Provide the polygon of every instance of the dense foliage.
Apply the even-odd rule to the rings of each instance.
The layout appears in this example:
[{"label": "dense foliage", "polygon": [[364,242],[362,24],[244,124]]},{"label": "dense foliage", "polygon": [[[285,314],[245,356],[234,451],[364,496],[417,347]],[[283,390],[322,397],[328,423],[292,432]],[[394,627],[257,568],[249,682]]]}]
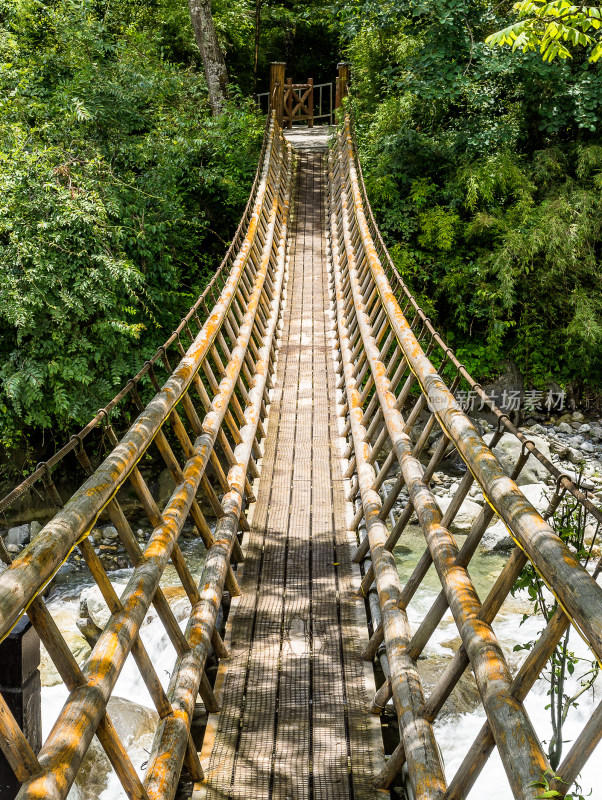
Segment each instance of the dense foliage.
[{"label": "dense foliage", "polygon": [[243,208],[256,164],[263,122],[250,100],[256,70],[258,90],[265,89],[270,60],[285,60],[294,79],[330,80],[341,55],[353,61],[353,93],[362,160],[370,197],[397,264],[470,369],[481,378],[493,377],[510,356],[534,386],[542,388],[553,381],[581,390],[600,391],[602,346],[602,84],[600,63],[591,63],[598,29],[566,59],[545,63],[540,54],[485,45],[486,38],[517,23],[510,5],[476,0],[354,0],[331,6],[311,0],[212,0],[213,19],[231,76],[228,112],[213,118],[186,0],[0,0],[0,446],[14,446],[22,432],[53,427],[62,436],[104,403],[172,329],[215,269]]},{"label": "dense foliage", "polygon": [[387,4],[360,1],[339,6],[339,13],[353,63],[356,118],[368,191],[397,264],[470,369],[481,378],[494,377],[505,357],[514,359],[529,381],[540,389],[555,380],[577,391],[589,386],[599,390],[602,379],[602,85],[600,64],[590,64],[588,48],[574,51],[572,59],[545,64],[538,52],[523,54],[486,46],[484,39],[516,18],[500,15],[503,4],[472,0],[395,0]]},{"label": "dense foliage", "polygon": [[257,90],[265,93],[269,88],[269,64],[273,61],[285,61],[287,66],[287,75],[299,82],[313,76],[316,84],[333,80],[337,62],[340,58],[338,24],[331,6],[315,0],[213,0],[212,5],[216,26],[221,37],[231,75],[245,93],[253,93],[254,49],[256,33],[258,46],[257,75]]},{"label": "dense foliage", "polygon": [[602,10],[597,6],[576,6],[566,0],[522,0],[513,6],[520,19],[500,31],[496,31],[487,37],[486,43],[502,46],[510,45],[513,50],[532,51],[539,51],[544,61],[551,61],[557,58],[572,58],[571,49],[578,47],[590,47],[589,59],[593,64],[602,58],[602,41],[600,37],[602,30]]},{"label": "dense foliage", "polygon": [[255,171],[263,121],[233,87],[231,108],[217,119],[209,115],[205,85],[185,3],[75,0],[1,0],[0,5],[0,293],[0,440],[7,447],[25,430],[52,426],[71,430],[103,404],[169,334],[212,274],[238,221]]}]

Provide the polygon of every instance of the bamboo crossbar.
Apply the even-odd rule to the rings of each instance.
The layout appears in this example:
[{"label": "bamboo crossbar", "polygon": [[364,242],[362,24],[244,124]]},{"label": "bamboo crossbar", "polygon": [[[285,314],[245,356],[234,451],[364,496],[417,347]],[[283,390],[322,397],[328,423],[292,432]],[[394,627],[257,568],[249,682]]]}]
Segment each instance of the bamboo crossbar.
[{"label": "bamboo crossbar", "polygon": [[[392,698],[399,722],[400,744],[375,784],[386,788],[405,763],[415,798],[461,799],[468,793],[493,748],[497,747],[515,798],[534,800],[540,793],[539,782],[550,766],[522,702],[569,624],[576,628],[598,661],[602,661],[602,589],[580,563],[570,548],[558,537],[549,520],[567,490],[595,520],[601,521],[600,511],[571,479],[562,475],[487,397],[487,403],[500,422],[488,447],[453,396],[462,379],[486,398],[434,329],[392,264],[371,212],[359,166],[351,120],[347,116],[329,156],[329,259],[335,297],[342,373],[339,386],[345,393],[348,478],[352,480],[351,500],[359,500],[351,528],[366,532],[357,549],[356,560],[365,564],[361,590],[367,598],[376,586],[378,605],[373,634],[364,657],[372,660],[385,642],[386,679],[373,704],[376,713]],[[526,563],[531,562],[559,602],[559,611],[516,677],[512,675],[491,625]],[[448,787],[439,760],[439,750],[431,725],[466,668],[472,668],[488,722]],[[474,590],[467,567],[495,513],[504,523],[517,546],[483,604]],[[424,698],[416,662],[449,608],[463,642],[429,698]],[[540,461],[556,481],[556,490],[543,516],[524,497],[516,482],[530,454]],[[391,552],[415,514],[425,538],[425,552],[404,587],[400,582]],[[435,470],[450,448],[460,455],[467,469],[444,515],[429,486]],[[441,592],[416,631],[409,633],[406,610],[432,564],[441,582]],[[449,529],[473,483],[478,484],[487,501],[460,549]],[[567,777],[556,786],[564,795],[600,738],[600,732],[587,725],[566,761]],[[516,436],[524,445],[511,476],[507,475],[492,451],[504,431]],[[442,434],[426,469],[417,459],[435,430]],[[408,496],[388,530],[385,524],[405,486]],[[428,409],[429,417],[417,440],[409,439],[418,419]],[[384,482],[395,460],[400,468],[395,484],[385,489]],[[449,389],[441,375],[447,365],[457,370]]]},{"label": "bamboo crossbar", "polygon": [[[206,658],[211,652],[220,659],[229,655],[215,626],[224,588],[237,595],[238,586],[231,564],[242,559],[238,532],[249,528],[243,512],[253,498],[250,480],[258,474],[255,461],[260,455],[269,398],[267,392],[276,354],[275,332],[281,311],[293,169],[291,150],[273,116],[268,122],[250,207],[243,217],[245,227],[225,263],[228,268],[214,304],[187,351],[180,340],[180,330],[190,331],[187,318],[173,337],[181,359],[172,370],[165,346],[145,370],[157,394],[145,405],[137,394],[135,382],[128,389],[140,413],[128,431],[119,439],[105,413],[100,415],[112,450],[95,470],[84,448],[85,435],[76,436],[71,446],[88,479],[64,504],[47,468],[44,472],[45,491],[58,510],[55,516],[13,561],[2,544],[0,556],[8,566],[0,577],[0,638],[6,635],[26,610],[69,692],[68,698],[39,754],[35,756],[5,702],[0,703],[0,747],[22,785],[18,798],[65,799],[96,733],[128,797],[141,799],[174,797],[183,764],[194,781],[203,777],[198,755],[190,736],[192,712],[199,693],[208,712],[219,709],[204,670]],[[84,665],[78,665],[39,595],[76,546],[112,613]],[[105,710],[129,652],[133,656],[158,711],[159,723],[145,781],[140,780]],[[87,537],[101,515],[110,517],[134,569],[120,598],[116,594],[99,557]],[[176,660],[169,688],[165,692],[138,634],[152,602],[176,650]],[[161,510],[138,466],[151,444],[156,448],[177,487]],[[192,607],[186,632],[182,632],[158,582],[171,561]],[[145,546],[140,547],[118,497],[126,483],[131,484],[154,530]],[[200,582],[194,580],[177,541],[188,519],[208,550]],[[210,529],[196,497],[201,488],[218,520],[214,534]],[[154,363],[163,363],[171,375],[161,387],[154,372]],[[218,495],[206,473],[210,463],[222,495]],[[178,461],[174,441],[183,454],[184,462]],[[188,713],[183,715],[184,697]]]}]

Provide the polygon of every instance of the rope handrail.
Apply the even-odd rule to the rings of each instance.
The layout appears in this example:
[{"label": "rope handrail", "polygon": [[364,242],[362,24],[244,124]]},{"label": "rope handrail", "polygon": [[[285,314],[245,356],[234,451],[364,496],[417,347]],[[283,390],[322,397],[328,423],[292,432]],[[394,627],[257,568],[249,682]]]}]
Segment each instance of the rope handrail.
[{"label": "rope handrail", "polygon": [[[346,116],[329,157],[330,200],[327,223],[331,235],[328,249],[341,355],[341,388],[344,392],[349,465],[346,477],[354,479],[349,497],[357,506],[352,528],[365,532],[355,556],[365,567],[361,590],[367,598],[376,589],[378,600],[371,603],[374,631],[364,657],[379,655],[387,680],[373,702],[377,714],[392,697],[399,721],[400,743],[376,782],[385,789],[405,763],[415,797],[459,800],[467,795],[492,749],[497,746],[515,798],[536,798],[542,775],[551,768],[522,702],[569,625],[578,631],[598,661],[602,662],[602,588],[597,583],[602,561],[590,575],[549,524],[567,489],[597,520],[601,514],[578,487],[560,472],[497,410],[500,423],[488,448],[452,394],[462,377],[470,377],[436,331],[399,276],[374,221],[363,182],[351,120]],[[491,625],[525,565],[530,562],[559,602],[557,611],[514,679]],[[447,784],[433,725],[441,708],[468,665],[474,672],[487,722],[451,783]],[[475,591],[467,568],[495,514],[503,521],[516,546],[483,604]],[[427,699],[415,664],[448,609],[451,613],[463,643]],[[537,512],[515,483],[531,454],[536,455],[556,480],[556,489],[543,515]],[[392,550],[415,513],[427,546],[409,580],[402,586]],[[436,469],[451,448],[459,454],[467,469],[443,514],[429,485]],[[587,723],[559,770],[561,792],[566,793],[602,734],[599,725]],[[441,592],[415,632],[410,630],[406,609],[432,564],[440,580]],[[477,483],[487,503],[473,524],[461,548],[448,531],[471,487]],[[519,437],[524,446],[509,477],[493,452],[505,429]],[[409,496],[390,531],[385,524],[404,486]],[[441,433],[426,468],[418,460],[436,429]],[[449,389],[439,373],[449,362],[456,367],[457,377]],[[393,486],[385,491],[384,482],[396,460],[400,470]],[[429,416],[416,441],[409,437],[423,411]],[[403,311],[391,283],[392,278],[407,302]],[[444,354],[438,371],[432,361],[436,346]],[[411,400],[412,387],[421,390]]]},{"label": "rope handrail", "polygon": [[[58,510],[53,518],[14,560],[0,541],[0,557],[8,567],[0,575],[0,637],[5,637],[25,610],[70,694],[39,754],[34,754],[5,700],[0,695],[0,747],[22,785],[18,798],[65,799],[96,733],[127,795],[138,800],[174,797],[183,763],[195,781],[204,777],[190,731],[196,698],[199,692],[209,712],[219,708],[203,668],[211,651],[220,659],[229,655],[216,626],[225,587],[233,597],[240,593],[232,565],[243,560],[238,531],[249,530],[244,511],[254,498],[249,478],[255,477],[276,353],[276,329],[281,316],[293,174],[292,152],[273,115],[266,128],[256,182],[238,231],[220,270],[224,280],[214,279],[182,323],[182,328],[213,290],[220,294],[186,352],[175,331],[169,341],[176,343],[181,360],[172,370],[164,346],[157,355],[172,374],[162,387],[150,367],[145,364],[157,394],[144,406],[134,386],[128,385],[140,414],[119,440],[104,410],[98,414],[113,449],[96,470],[92,468],[80,434],[69,442],[88,478],[84,484],[64,503],[46,464],[40,467],[46,491]],[[85,662],[80,668],[39,593],[76,547],[112,613]],[[160,720],[144,782],[140,779],[107,713],[107,706],[124,663],[131,652],[156,708]],[[120,598],[88,536],[101,513],[109,517],[134,569]],[[141,625],[152,603],[175,650],[176,658],[169,687],[165,691],[139,635]],[[165,507],[161,510],[138,465],[151,444],[156,447],[176,486]],[[170,561],[192,606],[187,628],[182,632],[159,582]],[[118,491],[130,483],[153,529],[142,549],[123,510]],[[177,540],[189,518],[208,552],[199,582],[195,581]],[[210,499],[218,521],[213,533],[196,497],[200,487]],[[222,492],[220,499],[207,474],[209,464]]]},{"label": "rope handrail", "polygon": [[486,393],[481,386],[470,374],[441,336],[423,310],[403,279],[393,261],[376,222],[372,208],[368,200],[360,160],[358,156],[357,143],[354,128],[354,116],[349,114],[349,123],[357,168],[359,176],[359,184],[371,234],[376,244],[379,255],[386,262],[389,278],[393,278],[404,295],[422,321],[424,328],[431,335],[431,341],[440,348],[457,372],[478,395],[481,400],[497,418],[498,426],[503,426],[507,432],[516,437],[558,482],[558,487],[568,491],[597,521],[602,524],[602,510],[593,504],[586,494],[571,477],[561,471],[537,447],[509,418]]}]

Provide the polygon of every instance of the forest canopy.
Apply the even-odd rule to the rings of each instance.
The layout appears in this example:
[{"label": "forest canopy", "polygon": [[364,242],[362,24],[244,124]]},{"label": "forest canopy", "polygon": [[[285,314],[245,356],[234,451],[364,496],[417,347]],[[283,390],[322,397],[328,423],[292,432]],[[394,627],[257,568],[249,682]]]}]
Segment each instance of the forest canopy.
[{"label": "forest canopy", "polygon": [[399,268],[468,367],[481,380],[496,376],[504,359],[513,358],[529,384],[541,389],[555,382],[579,395],[600,389],[602,355],[602,83],[599,64],[588,60],[596,44],[574,48],[571,58],[547,61],[536,51],[519,52],[487,45],[486,38],[518,18],[510,5],[469,0],[377,3],[340,4],[338,10],[354,70],[354,100],[361,155],[370,198]]},{"label": "forest canopy", "polygon": [[602,345],[602,86],[600,63],[591,59],[597,40],[568,42],[570,58],[543,59],[538,49],[503,46],[505,39],[485,40],[521,20],[511,4],[469,0],[358,0],[334,3],[215,0],[209,10],[228,77],[225,113],[212,105],[189,5],[183,0],[0,0],[0,183],[0,445],[9,452],[51,428],[60,441],[104,404],[170,333],[218,266],[244,206],[257,164],[264,119],[253,100],[253,90],[266,90],[270,60],[283,60],[295,80],[331,81],[340,58],[352,61],[352,103],[369,197],[395,262],[432,317],[477,379],[494,378],[512,358],[532,387],[560,384],[578,397],[600,393]]}]

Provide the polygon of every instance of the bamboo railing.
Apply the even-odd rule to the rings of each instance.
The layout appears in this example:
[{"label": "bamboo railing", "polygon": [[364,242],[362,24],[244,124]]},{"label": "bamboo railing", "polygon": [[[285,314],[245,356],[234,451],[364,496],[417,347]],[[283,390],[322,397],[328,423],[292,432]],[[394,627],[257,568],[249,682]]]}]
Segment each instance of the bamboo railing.
[{"label": "bamboo railing", "polygon": [[[22,785],[20,799],[65,799],[96,733],[128,797],[138,800],[173,799],[183,767],[196,782],[202,780],[202,768],[189,730],[198,693],[209,712],[218,707],[204,670],[208,656],[228,657],[216,625],[223,592],[239,593],[234,565],[242,560],[239,532],[249,529],[244,510],[253,499],[251,480],[257,476],[282,302],[293,175],[291,150],[273,116],[268,122],[257,175],[243,219],[221,268],[175,332],[121,392],[77,435],[0,502],[2,512],[41,480],[58,513],[13,561],[0,539],[0,558],[9,566],[0,576],[0,641],[26,612],[70,693],[40,752],[35,754],[4,699],[0,695],[0,747]],[[434,329],[393,265],[373,218],[363,184],[351,122],[346,117],[329,156],[328,256],[339,341],[340,389],[344,389],[353,525],[358,534],[357,561],[363,564],[362,588],[371,612],[372,632],[365,659],[380,658],[386,680],[374,699],[375,713],[392,698],[399,723],[400,743],[375,782],[386,789],[404,764],[416,799],[459,800],[468,794],[493,748],[498,748],[515,798],[534,800],[541,793],[536,784],[550,767],[523,703],[568,626],[576,628],[599,662],[602,658],[602,590],[596,582],[601,565],[589,574],[548,523],[568,491],[598,523],[602,514],[570,476],[562,475],[484,394]],[[79,666],[41,597],[46,587],[74,549],[78,549],[112,614],[85,663]],[[512,675],[491,625],[525,565],[530,561],[558,600],[559,608],[516,674]],[[131,652],[158,712],[159,721],[144,780],[139,777],[107,713],[107,705],[126,659]],[[451,692],[469,666],[474,673],[487,720],[459,769],[447,783],[433,724]],[[467,568],[494,514],[503,520],[517,545],[483,603],[477,595]],[[416,663],[446,612],[451,611],[462,643],[429,696],[425,698]],[[88,536],[101,515],[113,524],[134,570],[119,598]],[[168,688],[164,690],[138,632],[152,604],[177,653]],[[557,791],[565,795],[602,736],[602,708],[600,704],[558,768]],[[557,484],[545,513],[538,514],[515,483],[531,454],[546,468]],[[441,460],[454,449],[468,468],[447,510],[441,514],[429,484]],[[392,551],[415,513],[425,536],[425,550],[410,579],[402,586]],[[499,421],[488,448],[453,396],[462,380],[476,392]],[[448,530],[475,481],[488,501],[460,548]],[[152,447],[171,474],[176,487],[164,508],[160,508],[140,465]],[[410,629],[406,609],[432,565],[442,586],[439,595],[415,632]],[[180,629],[159,583],[170,562],[193,607],[184,632]],[[201,577],[196,582],[177,540],[189,520],[208,550]],[[124,495],[130,486],[154,530],[142,549],[124,512]],[[56,467],[73,454],[87,479],[66,501],[55,483]],[[523,443],[511,477],[506,475],[492,451],[505,431]],[[136,421],[118,437],[109,414],[128,399],[136,411]],[[111,450],[95,469],[88,436],[100,429]],[[426,468],[418,460],[436,430],[442,434]],[[200,506],[200,489],[208,499],[218,522],[213,532]],[[410,499],[389,528],[386,524],[405,485]],[[416,442],[408,436],[424,411],[429,417]],[[383,485],[395,461],[401,469],[388,494]],[[456,374],[449,387],[440,375],[450,367]],[[162,365],[168,378],[161,386],[155,368]],[[153,395],[143,400],[143,382]]]},{"label": "bamboo railing", "polygon": [[[601,512],[568,476],[563,476],[484,394],[438,335],[395,269],[372,217],[357,158],[351,120],[346,117],[329,157],[330,206],[328,210],[329,252],[340,349],[340,386],[345,393],[348,476],[353,481],[349,499],[357,504],[353,528],[366,534],[359,543],[356,560],[364,563],[363,592],[368,599],[374,628],[365,656],[371,660],[378,652],[387,680],[376,695],[373,711],[379,712],[392,697],[398,719],[401,742],[376,780],[381,789],[388,787],[405,764],[415,798],[457,800],[466,797],[493,748],[497,746],[515,798],[541,797],[541,778],[551,768],[522,702],[569,625],[576,627],[598,661],[602,661],[602,588],[595,582],[601,566],[590,575],[548,523],[566,491],[570,492],[599,523]],[[516,675],[512,676],[491,624],[526,563],[530,561],[557,599],[560,606]],[[448,785],[433,725],[443,705],[467,668],[473,669],[487,721],[452,781]],[[466,569],[495,513],[503,520],[517,546],[482,604]],[[462,644],[429,697],[425,698],[416,663],[447,610],[452,613]],[[556,489],[544,514],[540,516],[514,483],[532,453],[556,479]],[[599,707],[558,769],[557,791],[564,796],[602,735]],[[498,428],[488,448],[452,394],[464,378],[498,418]],[[429,483],[440,461],[452,449],[460,455],[467,469],[446,512],[441,514]],[[425,538],[426,548],[410,579],[402,586],[392,551],[415,512]],[[460,549],[448,529],[475,480],[488,500]],[[441,592],[416,631],[411,632],[406,609],[432,564],[441,583]],[[504,471],[492,451],[505,430],[519,438],[524,446],[510,478]],[[439,430],[442,435],[426,468],[418,460],[432,433]],[[410,497],[389,531],[386,522],[404,485]],[[421,412],[431,412],[416,444],[409,436]],[[400,466],[398,478],[387,495],[382,487],[395,460]],[[448,388],[440,373],[452,364],[458,374]],[[404,409],[415,398],[409,414]]]},{"label": "bamboo railing", "polygon": [[[249,528],[243,513],[252,496],[249,478],[255,476],[275,354],[275,333],[281,309],[293,167],[291,151],[274,119],[267,125],[257,176],[243,220],[227,256],[208,289],[216,293],[216,302],[202,325],[195,305],[180,327],[190,332],[189,321],[197,320],[200,329],[185,352],[177,330],[157,356],[169,366],[170,378],[160,387],[150,365],[125,388],[137,399],[139,414],[125,435],[118,440],[105,409],[97,415],[113,448],[99,467],[93,470],[81,434],[68,444],[89,478],[64,504],[46,466],[40,469],[47,491],[60,511],[13,561],[2,543],[0,555],[9,566],[0,576],[0,638],[5,637],[26,610],[70,694],[39,754],[33,752],[5,702],[0,697],[0,747],[22,785],[18,798],[65,799],[96,733],[128,797],[143,800],[174,797],[183,763],[193,780],[202,780],[202,769],[189,730],[198,693],[209,712],[218,708],[203,667],[211,650],[220,659],[228,654],[215,626],[224,586],[235,596],[239,589],[230,563],[242,560],[238,531]],[[84,666],[79,667],[40,595],[74,548],[78,549],[112,613]],[[144,781],[139,778],[105,709],[129,653],[134,658],[159,714],[159,722]],[[118,598],[88,537],[100,514],[110,517],[134,568],[123,594]],[[169,686],[165,692],[138,633],[152,603],[177,652]],[[137,464],[153,444],[172,475],[176,488],[164,508],[160,510]],[[193,608],[184,633],[181,629],[158,582],[171,561]],[[154,529],[143,550],[139,546],[120,502],[120,491],[130,484]],[[200,582],[194,580],[177,541],[188,518],[208,550]],[[208,495],[218,519],[214,534],[203,515],[196,494],[201,489]],[[136,393],[139,376],[150,373],[157,392],[145,406]],[[167,358],[167,346],[177,343],[180,361],[174,369]],[[209,464],[222,492],[221,500],[205,474]],[[179,462],[175,449],[183,453],[184,463]],[[6,504],[20,495],[16,491]],[[200,301],[212,296],[206,291]]]}]

